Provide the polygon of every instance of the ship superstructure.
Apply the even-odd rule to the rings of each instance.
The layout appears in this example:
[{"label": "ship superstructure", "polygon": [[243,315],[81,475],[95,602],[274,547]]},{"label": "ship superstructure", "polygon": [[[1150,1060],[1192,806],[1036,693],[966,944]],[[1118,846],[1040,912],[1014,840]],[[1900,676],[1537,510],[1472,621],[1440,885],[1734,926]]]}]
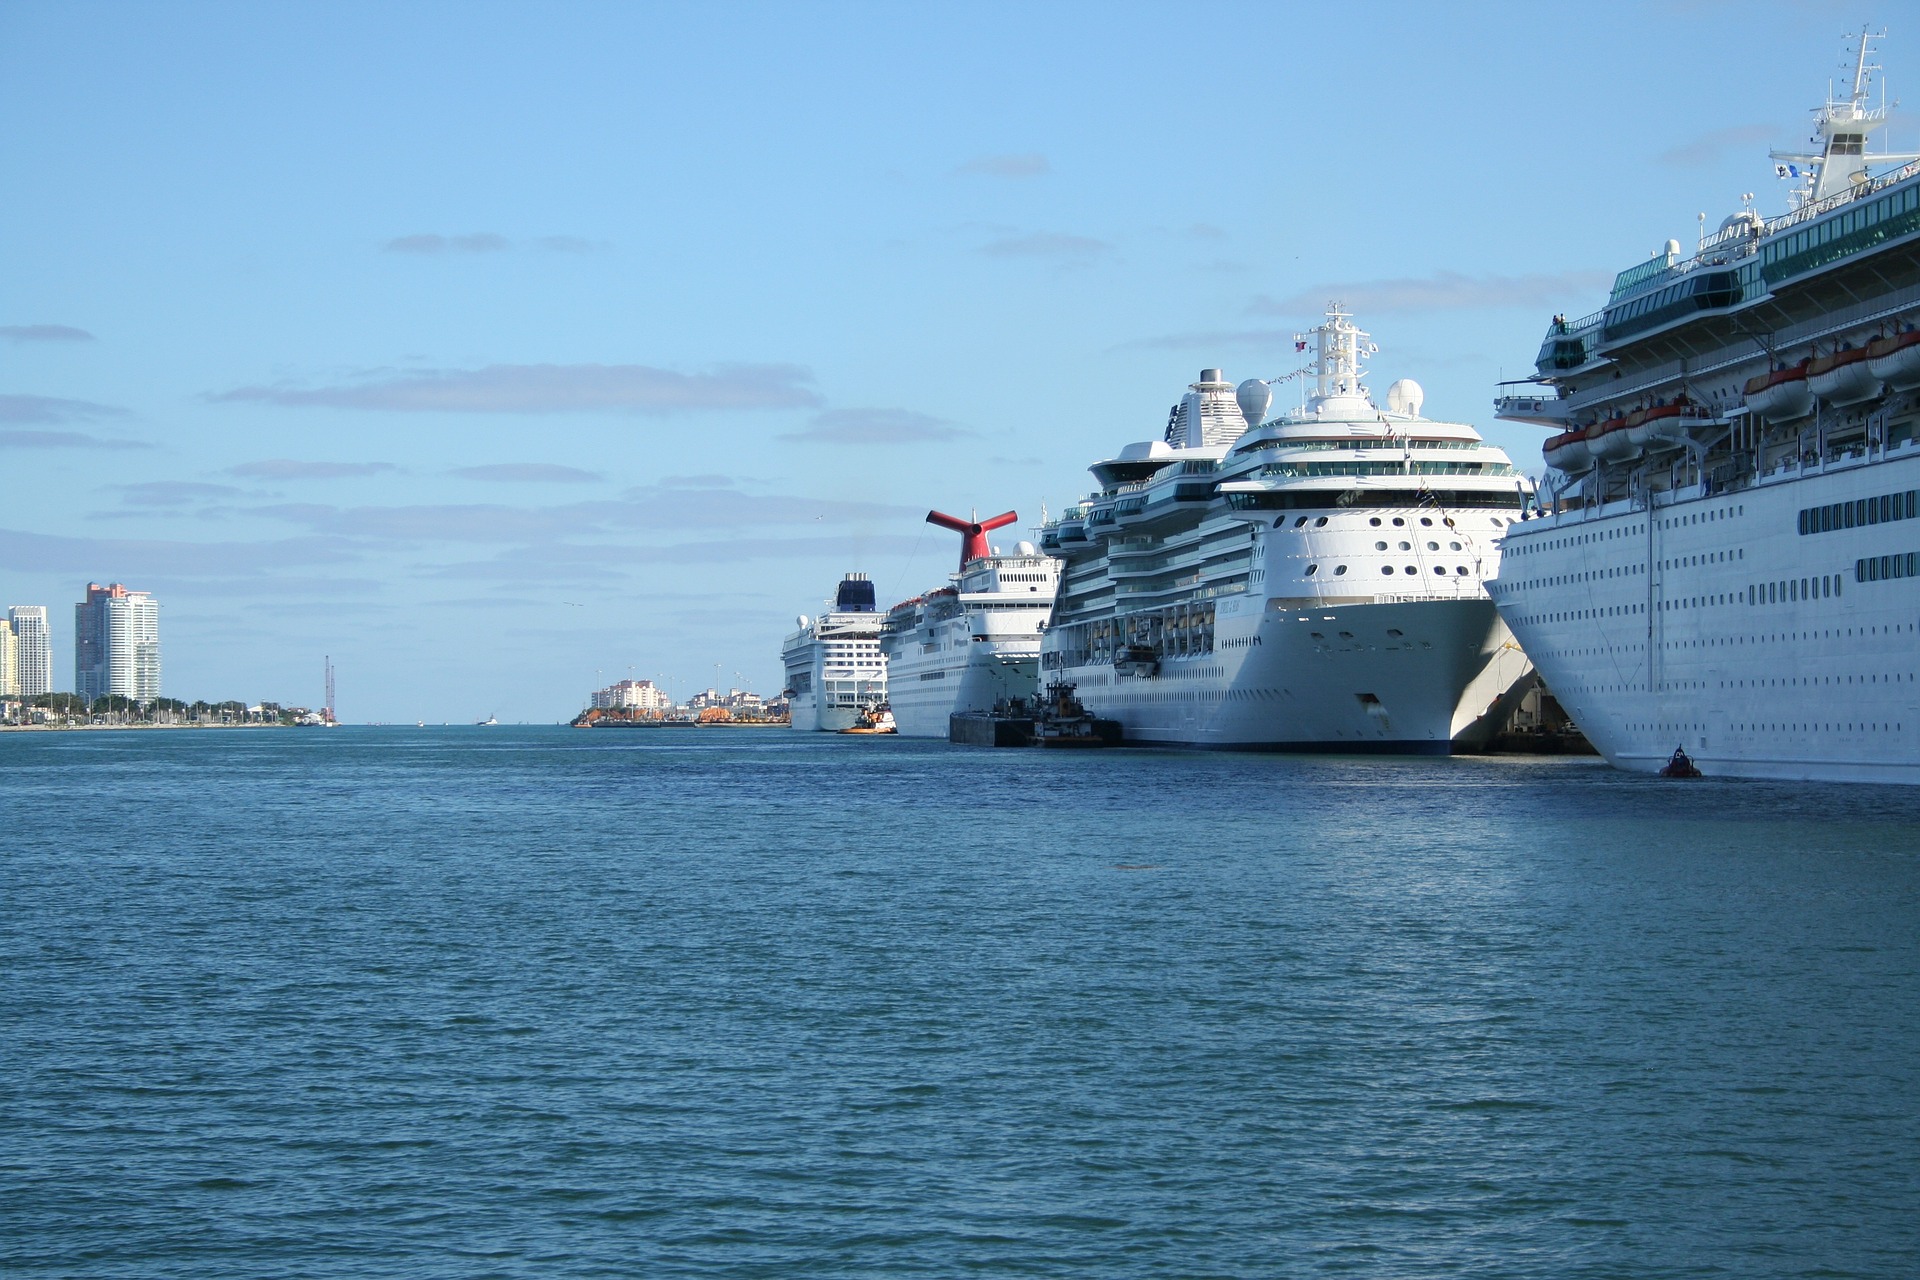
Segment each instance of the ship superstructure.
[{"label": "ship superstructure", "polygon": [[930,511],[927,521],[963,534],[960,566],[947,585],[896,605],[888,614],[880,634],[881,651],[887,657],[891,706],[899,735],[947,738],[951,714],[990,710],[998,702],[1037,694],[1041,633],[1054,601],[1058,564],[1029,542],[1019,542],[1009,556],[989,544],[986,534],[1018,519],[1013,511],[983,521],[955,517]]},{"label": "ship superstructure", "polygon": [[[1042,647],[1042,679],[1071,681],[1092,715],[1120,722],[1128,742],[1223,748],[1443,753],[1482,745],[1523,690],[1532,670],[1497,615],[1483,584],[1497,569],[1499,537],[1529,499],[1532,485],[1470,426],[1427,420],[1417,383],[1397,381],[1380,409],[1364,387],[1363,362],[1376,348],[1336,305],[1310,334],[1296,335],[1296,351],[1314,350],[1309,364],[1281,379],[1229,383],[1217,369],[1206,369],[1172,411],[1163,438],[1134,444],[1090,468],[1100,489],[1042,529],[1041,549],[1065,560],[1058,598]],[[1268,419],[1273,385],[1298,379],[1312,384],[1299,409]]]},{"label": "ship superstructure", "polygon": [[786,637],[782,654],[786,677],[785,695],[790,702],[793,729],[836,732],[853,727],[864,709],[877,708],[887,702],[887,662],[879,647],[881,616],[876,610],[874,585],[864,573],[847,573],[827,609],[814,619],[801,614],[796,620],[797,629]]},{"label": "ship superstructure", "polygon": [[1554,319],[1538,356],[1537,383],[1495,402],[1500,416],[1555,428],[1542,453],[1550,468],[1542,514],[1509,530],[1493,597],[1549,685],[1597,748],[1617,767],[1651,772],[1682,746],[1706,774],[1920,782],[1920,507],[1920,402],[1920,157],[1867,149],[1887,110],[1870,104],[1872,36],[1862,35],[1851,92],[1816,109],[1812,150],[1773,154],[1777,173],[1792,184],[1787,213],[1767,219],[1744,207],[1685,257],[1677,244],[1619,275],[1605,308],[1582,320]]}]

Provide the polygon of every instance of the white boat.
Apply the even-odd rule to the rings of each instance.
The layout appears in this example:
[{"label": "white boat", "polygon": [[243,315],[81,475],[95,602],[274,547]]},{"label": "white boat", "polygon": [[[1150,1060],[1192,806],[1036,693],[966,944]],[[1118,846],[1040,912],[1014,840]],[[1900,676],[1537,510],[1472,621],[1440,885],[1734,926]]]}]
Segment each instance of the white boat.
[{"label": "white boat", "polygon": [[865,573],[847,573],[827,609],[815,619],[802,614],[796,619],[797,629],[786,637],[782,655],[793,729],[836,732],[853,726],[864,708],[888,701],[887,664],[878,644],[881,619],[876,610],[874,586]]},{"label": "white boat", "polygon": [[[1815,116],[1819,154],[1774,156],[1807,174],[1786,213],[1765,221],[1742,211],[1691,260],[1673,256],[1621,272],[1593,356],[1612,367],[1607,377],[1537,366],[1576,412],[1606,417],[1655,400],[1705,402],[1703,410],[1666,418],[1683,452],[1558,483],[1550,510],[1507,531],[1493,598],[1556,697],[1606,759],[1624,769],[1656,774],[1681,750],[1704,775],[1920,783],[1920,668],[1914,660],[1920,585],[1920,354],[1920,283],[1920,156],[1866,153],[1863,140],[1884,122],[1885,109],[1868,106],[1869,41],[1863,37],[1852,94],[1828,102]],[[1700,297],[1695,283],[1717,274],[1737,281],[1696,307],[1671,302]]]},{"label": "white boat", "polygon": [[1091,715],[1119,723],[1127,742],[1209,748],[1444,753],[1478,747],[1503,722],[1532,674],[1482,586],[1498,565],[1497,540],[1530,497],[1532,484],[1470,426],[1426,419],[1417,383],[1397,381],[1380,408],[1365,389],[1361,365],[1375,348],[1337,306],[1296,348],[1315,347],[1305,370],[1313,389],[1299,408],[1269,419],[1270,383],[1253,378],[1236,387],[1208,369],[1172,411],[1164,439],[1135,443],[1090,468],[1100,489],[1043,530],[1041,549],[1065,560],[1053,618],[1042,641],[1042,680],[1070,683]]},{"label": "white boat", "polygon": [[1017,543],[1010,555],[989,544],[987,533],[1015,522],[1017,514],[1011,511],[987,520],[961,519],[935,511],[928,514],[927,521],[963,534],[959,568],[946,585],[893,606],[880,632],[881,649],[887,660],[889,700],[900,735],[947,739],[952,714],[990,710],[997,701],[1034,696],[1038,691],[1041,634],[1054,602],[1059,564],[1027,541]]}]

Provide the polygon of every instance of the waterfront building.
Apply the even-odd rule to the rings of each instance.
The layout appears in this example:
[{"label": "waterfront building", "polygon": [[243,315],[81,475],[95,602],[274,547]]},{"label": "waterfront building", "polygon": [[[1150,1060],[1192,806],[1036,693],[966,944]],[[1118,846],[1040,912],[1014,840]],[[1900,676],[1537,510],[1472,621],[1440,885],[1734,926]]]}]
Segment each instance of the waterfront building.
[{"label": "waterfront building", "polygon": [[76,605],[76,694],[90,701],[111,694],[142,701],[159,697],[161,688],[158,604],[147,592],[130,590],[118,582],[105,586],[89,583],[86,600]]},{"label": "waterfront building", "polygon": [[1603,308],[1580,320],[1554,316],[1536,359],[1536,377],[1495,402],[1500,417],[1549,427],[1544,509],[1506,532],[1493,598],[1560,702],[1594,746],[1619,768],[1653,773],[1681,747],[1707,775],[1920,783],[1920,549],[1920,312],[1920,156],[1873,151],[1867,141],[1888,119],[1869,93],[1871,37],[1862,35],[1851,90],[1816,110],[1812,150],[1772,155],[1778,174],[1791,183],[1787,212],[1766,219],[1747,202],[1685,255],[1678,241],[1620,273]]},{"label": "waterfront building", "polygon": [[18,697],[20,693],[18,673],[18,642],[9,620],[0,619],[0,698]]},{"label": "waterfront building", "polygon": [[649,680],[626,679],[594,692],[591,701],[593,708],[605,710],[617,709],[662,712],[670,707],[671,701],[668,695]]},{"label": "waterfront building", "polygon": [[22,698],[30,698],[53,692],[52,654],[46,606],[10,606],[8,618],[16,645],[18,693]]}]

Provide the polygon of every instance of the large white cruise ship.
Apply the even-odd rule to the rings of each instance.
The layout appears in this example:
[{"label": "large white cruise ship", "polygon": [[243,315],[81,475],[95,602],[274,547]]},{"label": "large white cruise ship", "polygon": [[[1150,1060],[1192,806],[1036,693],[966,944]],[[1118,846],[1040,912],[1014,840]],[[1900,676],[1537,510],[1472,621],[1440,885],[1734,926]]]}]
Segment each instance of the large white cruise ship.
[{"label": "large white cruise ship", "polygon": [[1295,349],[1316,348],[1300,375],[1314,380],[1301,408],[1267,420],[1272,383],[1250,378],[1236,389],[1210,368],[1173,410],[1163,439],[1134,444],[1090,468],[1101,489],[1042,530],[1042,550],[1065,558],[1060,591],[1043,646],[1043,679],[1071,681],[1092,714],[1120,722],[1128,742],[1214,748],[1442,753],[1477,748],[1498,728],[1528,684],[1532,669],[1500,620],[1483,585],[1498,565],[1498,539],[1532,493],[1503,452],[1483,442],[1473,427],[1424,419],[1418,384],[1397,381],[1379,409],[1363,385],[1362,362],[1376,349],[1338,306]]},{"label": "large white cruise ship", "polygon": [[883,705],[887,698],[887,664],[879,646],[880,616],[876,610],[874,585],[864,573],[847,573],[840,583],[828,609],[816,618],[797,617],[797,629],[786,637],[782,653],[786,676],[785,694],[791,705],[791,727],[802,730],[835,732],[853,727],[863,709]]},{"label": "large white cruise ship", "polygon": [[1620,274],[1604,309],[1580,321],[1554,320],[1537,360],[1539,388],[1496,401],[1500,416],[1559,428],[1543,450],[1550,467],[1543,515],[1509,530],[1494,598],[1554,693],[1606,759],[1625,770],[1655,770],[1681,747],[1706,774],[1920,783],[1920,441],[1920,166],[1913,155],[1871,154],[1865,144],[1887,113],[1868,104],[1870,37],[1862,37],[1851,93],[1817,108],[1814,153],[1773,155],[1779,174],[1795,183],[1789,213],[1766,220],[1745,207],[1683,257],[1677,245]]},{"label": "large white cruise ship", "polygon": [[887,659],[891,704],[899,735],[947,738],[952,713],[991,710],[998,700],[1030,697],[1037,693],[1041,633],[1054,601],[1058,564],[1028,542],[1019,542],[1010,556],[989,545],[986,533],[1014,522],[1018,515],[1011,511],[987,520],[963,519],[930,511],[927,521],[963,534],[960,568],[947,586],[900,603],[889,612],[880,634],[881,650]]}]

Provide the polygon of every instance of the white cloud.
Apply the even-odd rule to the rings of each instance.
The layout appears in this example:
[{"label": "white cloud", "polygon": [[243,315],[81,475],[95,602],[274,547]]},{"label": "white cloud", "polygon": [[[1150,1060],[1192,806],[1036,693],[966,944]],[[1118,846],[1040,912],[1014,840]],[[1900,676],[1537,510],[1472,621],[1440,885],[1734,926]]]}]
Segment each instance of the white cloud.
[{"label": "white cloud", "polygon": [[811,371],[793,364],[741,364],[719,365],[708,373],[690,374],[640,365],[570,364],[494,365],[472,370],[433,370],[390,374],[364,383],[305,388],[288,386],[247,386],[209,396],[214,401],[403,412],[492,413],[622,412],[657,415],[696,411],[801,408],[817,406],[820,397],[805,384],[811,381]]},{"label": "white cloud", "polygon": [[32,324],[34,325],[0,326],[0,337],[13,342],[89,342],[94,340],[94,335],[86,330],[70,326],[57,324]]},{"label": "white cloud", "polygon": [[848,408],[827,411],[816,415],[804,429],[780,435],[780,439],[793,441],[850,444],[909,444],[949,440],[976,434],[937,417],[898,408]]}]

